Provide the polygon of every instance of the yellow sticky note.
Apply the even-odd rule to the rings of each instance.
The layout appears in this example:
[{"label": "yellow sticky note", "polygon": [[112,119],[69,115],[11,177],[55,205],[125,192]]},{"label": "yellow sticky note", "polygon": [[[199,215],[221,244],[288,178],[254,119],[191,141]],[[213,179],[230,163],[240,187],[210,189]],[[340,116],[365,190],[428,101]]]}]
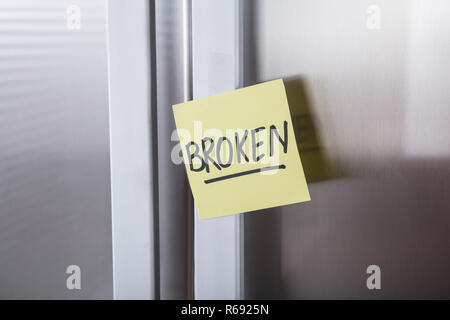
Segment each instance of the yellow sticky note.
[{"label": "yellow sticky note", "polygon": [[201,219],[217,217],[311,200],[297,147],[283,80],[279,79],[233,91],[172,106],[174,114],[183,157],[194,198]]}]

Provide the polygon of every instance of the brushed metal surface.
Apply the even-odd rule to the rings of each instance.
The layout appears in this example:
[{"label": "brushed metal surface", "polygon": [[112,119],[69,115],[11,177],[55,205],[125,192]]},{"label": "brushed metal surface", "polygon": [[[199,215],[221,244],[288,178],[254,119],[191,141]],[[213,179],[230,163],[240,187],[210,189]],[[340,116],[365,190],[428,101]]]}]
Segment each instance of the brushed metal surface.
[{"label": "brushed metal surface", "polygon": [[[312,198],[310,202],[245,214],[245,260],[246,298],[450,298],[450,196],[450,77],[448,72],[450,63],[450,3],[446,1],[367,1],[259,0],[246,2],[245,51],[246,85],[281,77],[285,80],[302,159]],[[366,286],[366,269],[371,263],[381,267],[381,290],[368,290]],[[381,28],[373,30],[366,27],[366,8],[375,3],[381,10]]]},{"label": "brushed metal surface", "polygon": [[[105,2],[85,0],[68,1],[64,0],[14,1],[0,0],[0,299],[36,298],[45,299],[112,298],[112,277],[109,154]],[[74,264],[81,268],[81,290],[67,290],[66,285],[66,267]],[[67,29],[67,7],[73,3],[81,8],[81,30]]]},{"label": "brushed metal surface", "polygon": [[186,216],[186,187],[187,181],[186,172],[183,166],[174,164],[171,159],[172,151],[177,142],[178,137],[176,133],[172,105],[183,102],[186,88],[184,78],[183,43],[183,2],[176,0],[156,0],[155,4],[156,16],[156,55],[158,142],[159,231],[160,259],[160,299],[184,299],[191,292],[190,283],[190,276],[187,269],[187,262],[190,258],[189,253],[192,249],[188,248],[186,227],[187,223]]}]

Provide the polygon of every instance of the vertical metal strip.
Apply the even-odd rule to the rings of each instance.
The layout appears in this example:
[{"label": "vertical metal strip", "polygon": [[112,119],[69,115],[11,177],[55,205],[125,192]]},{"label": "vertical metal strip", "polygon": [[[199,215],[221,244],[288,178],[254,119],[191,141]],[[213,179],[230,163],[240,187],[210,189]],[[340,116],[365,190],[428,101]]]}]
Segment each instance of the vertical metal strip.
[{"label": "vertical metal strip", "polygon": [[[185,102],[192,100],[193,91],[192,88],[192,0],[183,0],[182,14],[183,18],[183,98]],[[186,229],[186,299],[194,299],[194,284],[193,280],[194,274],[194,263],[193,259],[194,241],[194,209],[192,196],[188,180],[186,179]]]},{"label": "vertical metal strip", "polygon": [[159,219],[159,190],[158,141],[158,126],[157,103],[157,89],[156,66],[156,21],[155,0],[149,0],[149,25],[148,29],[150,37],[149,38],[149,55],[150,89],[150,115],[151,131],[150,135],[151,145],[151,172],[153,183],[151,187],[153,196],[153,238],[154,244],[153,248],[154,254],[154,290],[155,294],[154,299],[159,300],[161,296],[160,279],[160,264]]},{"label": "vertical metal strip", "polygon": [[109,89],[110,143],[111,190],[113,261],[113,282],[115,299],[155,299],[159,296],[158,281],[157,233],[155,234],[157,218],[158,197],[157,170],[156,145],[155,100],[154,53],[151,49],[154,38],[154,18],[151,4],[145,0],[130,1],[125,6],[123,0],[111,0],[107,2],[108,18],[108,67]]},{"label": "vertical metal strip", "polygon": [[[235,0],[235,33],[236,31],[235,40],[236,41],[235,48],[236,82],[235,87],[239,88],[243,87],[244,77],[244,67],[243,63],[244,59],[244,45],[243,41],[244,33],[244,25],[243,21],[244,15],[244,9],[243,0]],[[237,278],[238,282],[236,286],[238,291],[237,294],[238,299],[245,299],[244,270],[244,250],[245,246],[244,239],[244,214],[239,214],[236,219],[237,241],[236,240],[238,257],[237,262],[238,273]]]},{"label": "vertical metal strip", "polygon": [[182,8],[183,16],[183,79],[184,87],[183,85],[184,93],[184,101],[192,100],[192,4],[191,0],[183,0],[183,10]]},{"label": "vertical metal strip", "polygon": [[[192,12],[193,62],[193,94],[195,99],[235,89],[242,86],[243,75],[242,60],[242,32],[241,28],[242,16],[242,1],[196,0],[193,4]],[[243,215],[238,215],[202,220],[195,213],[195,277],[195,299],[243,299]]]}]

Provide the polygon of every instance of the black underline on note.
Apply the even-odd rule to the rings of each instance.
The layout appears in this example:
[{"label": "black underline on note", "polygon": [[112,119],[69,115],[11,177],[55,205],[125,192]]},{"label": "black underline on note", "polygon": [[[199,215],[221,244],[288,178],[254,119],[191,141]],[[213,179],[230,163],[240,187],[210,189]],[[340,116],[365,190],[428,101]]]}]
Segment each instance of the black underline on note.
[{"label": "black underline on note", "polygon": [[287,167],[284,165],[280,165],[276,166],[270,166],[257,169],[250,170],[232,174],[206,180],[204,180],[204,183],[207,184],[216,182],[229,179],[238,177],[255,173],[266,171],[282,169],[284,169]]}]

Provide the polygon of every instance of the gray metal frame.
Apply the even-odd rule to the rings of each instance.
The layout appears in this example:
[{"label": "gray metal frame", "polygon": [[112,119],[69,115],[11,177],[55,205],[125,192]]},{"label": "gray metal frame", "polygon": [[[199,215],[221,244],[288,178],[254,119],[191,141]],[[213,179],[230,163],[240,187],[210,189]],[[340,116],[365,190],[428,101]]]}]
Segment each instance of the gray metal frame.
[{"label": "gray metal frame", "polygon": [[115,299],[151,299],[158,298],[158,270],[157,219],[157,188],[156,133],[154,108],[155,90],[154,72],[152,64],[154,58],[150,49],[154,24],[154,9],[151,2],[140,0],[126,2],[119,0],[107,1],[108,11],[108,39],[110,126],[111,177],[112,199],[113,276]]},{"label": "gray metal frame", "polygon": [[[193,89],[194,99],[232,90],[242,85],[242,8],[241,1],[198,0],[193,3],[192,10],[192,19],[193,77]],[[196,211],[195,218],[195,299],[243,299],[243,215],[228,216],[214,219],[200,220]]]}]

